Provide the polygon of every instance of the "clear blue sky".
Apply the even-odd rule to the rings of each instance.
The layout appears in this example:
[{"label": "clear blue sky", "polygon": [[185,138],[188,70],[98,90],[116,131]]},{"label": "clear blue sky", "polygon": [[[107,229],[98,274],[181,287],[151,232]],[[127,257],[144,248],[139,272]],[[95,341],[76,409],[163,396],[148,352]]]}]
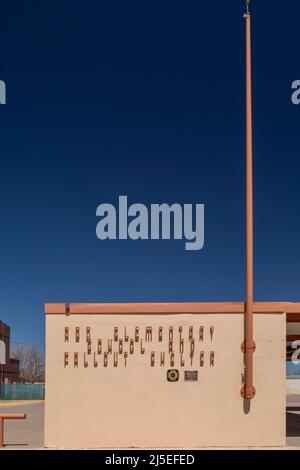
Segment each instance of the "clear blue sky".
[{"label": "clear blue sky", "polygon": [[[44,302],[133,301],[231,301],[244,299],[244,177],[244,40],[243,1],[111,1],[61,1],[5,3],[1,4],[0,53],[0,78],[7,84],[7,106],[0,106],[0,208],[1,212],[0,253],[1,318],[12,326],[13,339],[44,347]],[[300,108],[291,104],[291,82],[300,78],[299,35],[300,14],[294,1],[253,1],[253,48],[255,227],[255,296],[257,300],[277,300],[300,301],[300,173],[299,140]],[[96,207],[102,202],[116,202],[119,194],[128,195],[130,202],[205,203],[205,248],[198,252],[186,252],[181,241],[99,241],[96,237]]]}]

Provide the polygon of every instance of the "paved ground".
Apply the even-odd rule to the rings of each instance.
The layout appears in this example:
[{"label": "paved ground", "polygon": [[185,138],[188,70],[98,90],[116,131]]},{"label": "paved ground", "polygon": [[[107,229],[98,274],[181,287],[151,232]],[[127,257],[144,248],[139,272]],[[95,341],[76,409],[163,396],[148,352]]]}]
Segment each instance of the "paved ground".
[{"label": "paved ground", "polygon": [[[7,421],[5,424],[5,434],[4,438],[7,449],[15,449],[20,448],[24,449],[35,448],[42,448],[44,436],[44,402],[0,402],[0,412],[9,413],[27,413],[27,419],[19,421]],[[300,395],[289,395],[287,398],[287,447],[300,450]]]},{"label": "paved ground", "polygon": [[287,411],[286,415],[287,419],[287,445],[300,448],[300,395],[287,395]]},{"label": "paved ground", "polygon": [[44,402],[31,402],[33,401],[25,402],[0,402],[0,413],[26,413],[28,417],[24,420],[9,420],[5,422],[4,441],[7,449],[13,449],[22,447],[23,449],[32,448],[39,448],[43,447],[44,435]]}]

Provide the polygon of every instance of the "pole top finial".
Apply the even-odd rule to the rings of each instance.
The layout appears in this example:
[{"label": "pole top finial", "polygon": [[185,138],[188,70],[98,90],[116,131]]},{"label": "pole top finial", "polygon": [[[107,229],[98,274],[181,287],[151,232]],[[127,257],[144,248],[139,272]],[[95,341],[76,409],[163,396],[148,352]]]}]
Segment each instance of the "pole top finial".
[{"label": "pole top finial", "polygon": [[246,9],[247,7],[246,13],[249,14],[250,14],[250,0],[246,0]]}]

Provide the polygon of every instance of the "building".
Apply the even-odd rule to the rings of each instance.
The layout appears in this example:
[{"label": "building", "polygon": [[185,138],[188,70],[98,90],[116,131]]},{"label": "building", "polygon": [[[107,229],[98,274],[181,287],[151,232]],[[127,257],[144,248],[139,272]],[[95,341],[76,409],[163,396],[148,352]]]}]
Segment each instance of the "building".
[{"label": "building", "polygon": [[252,400],[243,399],[244,357],[244,302],[204,303],[194,303],[46,304],[46,379],[45,446],[67,448],[106,447],[155,447],[248,446],[285,446],[286,346],[291,337],[299,339],[300,303],[254,302],[254,337],[256,348],[253,357],[253,383],[256,393]]},{"label": "building", "polygon": [[19,381],[19,371],[20,367],[19,360],[10,357],[10,327],[0,320],[0,376],[1,382],[6,383],[13,383]]},{"label": "building", "polygon": [[46,379],[45,426],[45,446],[52,448],[165,448],[283,446],[286,442],[286,386],[285,379],[286,359],[292,360],[294,342],[300,339],[300,303],[276,302],[253,302],[253,209],[252,186],[252,124],[250,22],[249,2],[247,0],[246,29],[247,147],[246,154],[246,302],[160,303],[130,303],[46,304]]}]

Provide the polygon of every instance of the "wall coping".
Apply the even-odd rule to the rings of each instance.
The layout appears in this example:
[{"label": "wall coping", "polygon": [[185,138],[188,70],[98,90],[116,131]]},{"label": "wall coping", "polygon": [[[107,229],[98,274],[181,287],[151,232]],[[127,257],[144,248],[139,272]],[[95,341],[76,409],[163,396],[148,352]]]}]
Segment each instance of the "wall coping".
[{"label": "wall coping", "polygon": [[[245,307],[245,302],[202,302],[162,303],[145,302],[141,303],[45,303],[45,315],[52,314],[109,314],[187,314],[223,313],[240,314],[244,313]],[[300,303],[280,302],[254,302],[254,313],[258,314],[263,313],[273,313],[281,314],[286,313],[288,316],[288,321],[300,321]]]}]

